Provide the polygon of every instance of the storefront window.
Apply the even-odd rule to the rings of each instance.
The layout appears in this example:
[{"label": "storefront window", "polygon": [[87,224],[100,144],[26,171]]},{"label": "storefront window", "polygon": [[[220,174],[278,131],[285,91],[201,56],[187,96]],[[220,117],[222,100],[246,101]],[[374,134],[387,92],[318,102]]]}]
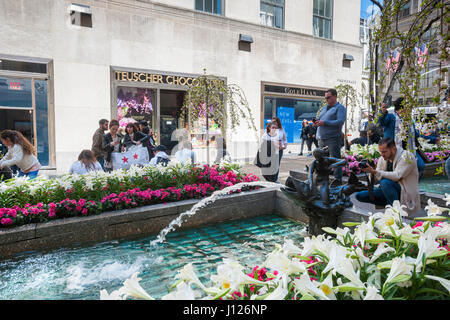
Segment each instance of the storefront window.
[{"label": "storefront window", "polygon": [[154,128],[153,117],[153,103],[155,95],[155,91],[147,88],[129,87],[123,87],[121,86],[117,88],[116,106],[117,110],[117,117],[121,127],[125,127],[130,122],[137,122],[142,120],[146,120],[151,128]]},{"label": "storefront window", "polygon": [[41,164],[41,165],[45,166],[49,165],[49,146],[48,123],[47,81],[43,80],[35,80],[34,84],[35,90],[36,121],[37,131],[37,145],[36,149],[38,158]]},{"label": "storefront window", "polygon": [[[283,127],[287,135],[287,143],[300,143],[300,136],[302,123],[303,119],[310,120],[315,117],[317,112],[320,108],[321,102],[317,100],[313,100],[289,98],[285,98],[265,97],[264,102],[264,128],[271,119],[272,116],[276,116],[280,118]],[[275,114],[270,112],[273,104],[275,104]]]},{"label": "storefront window", "polygon": [[[32,84],[32,79],[25,79],[0,77],[0,131],[7,129],[20,131],[36,148],[38,160],[44,166],[49,166],[49,147],[48,124],[48,103],[47,94],[48,92],[46,80],[34,80],[35,100],[35,108],[33,107]],[[36,128],[34,128],[34,120],[36,123]]]}]

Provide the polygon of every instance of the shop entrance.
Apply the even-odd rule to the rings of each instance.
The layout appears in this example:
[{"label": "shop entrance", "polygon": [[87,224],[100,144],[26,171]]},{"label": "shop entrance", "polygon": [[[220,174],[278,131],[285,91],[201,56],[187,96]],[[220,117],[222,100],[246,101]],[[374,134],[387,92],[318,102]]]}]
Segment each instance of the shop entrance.
[{"label": "shop entrance", "polygon": [[166,147],[168,151],[167,153],[170,154],[171,150],[179,143],[176,140],[172,141],[172,133],[177,129],[185,128],[185,126],[187,123],[187,119],[181,116],[181,112],[184,100],[185,91],[166,90],[160,90],[160,143]]}]

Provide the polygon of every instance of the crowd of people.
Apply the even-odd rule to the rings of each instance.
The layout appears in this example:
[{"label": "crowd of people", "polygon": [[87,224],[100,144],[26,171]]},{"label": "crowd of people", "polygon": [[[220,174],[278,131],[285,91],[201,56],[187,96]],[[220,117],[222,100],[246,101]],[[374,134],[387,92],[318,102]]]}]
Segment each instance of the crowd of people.
[{"label": "crowd of people", "polygon": [[[419,181],[425,172],[425,156],[421,148],[418,138],[419,136],[427,139],[429,143],[439,143],[439,136],[437,132],[430,134],[421,134],[413,122],[411,126],[407,141],[402,139],[400,133],[402,120],[403,98],[399,98],[393,102],[394,113],[388,113],[387,105],[383,103],[376,122],[366,111],[359,129],[359,136],[349,142],[342,131],[347,116],[345,107],[337,101],[337,93],[335,89],[328,89],[325,94],[326,105],[320,110],[318,117],[311,120],[303,119],[300,136],[301,142],[299,155],[303,155],[304,142],[306,142],[308,150],[307,156],[311,156],[311,149],[313,142],[316,147],[327,148],[330,157],[342,159],[341,151],[344,146],[349,149],[352,144],[366,145],[371,144],[377,144],[381,155],[377,162],[376,167],[369,165],[361,170],[370,174],[369,179],[373,185],[378,185],[372,191],[361,191],[356,194],[357,200],[378,206],[393,205],[394,201],[399,200],[406,207],[409,212],[415,212],[420,209]],[[286,147],[286,133],[283,129],[278,118],[274,117],[267,125],[254,163],[261,168],[261,173],[266,180],[272,182],[278,182],[279,169],[283,151]],[[342,167],[334,169],[334,179],[331,184],[332,187],[342,185]],[[450,180],[450,157],[446,162],[446,171]],[[447,106],[449,96],[447,92]]]}]

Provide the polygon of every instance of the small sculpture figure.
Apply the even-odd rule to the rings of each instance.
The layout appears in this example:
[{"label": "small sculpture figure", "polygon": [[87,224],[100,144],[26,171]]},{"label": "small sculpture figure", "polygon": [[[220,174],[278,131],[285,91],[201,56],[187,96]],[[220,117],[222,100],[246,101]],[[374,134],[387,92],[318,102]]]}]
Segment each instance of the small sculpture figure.
[{"label": "small sculpture figure", "polygon": [[310,233],[315,234],[322,233],[322,227],[328,226],[336,228],[337,224],[337,217],[342,214],[344,209],[352,206],[349,196],[354,192],[366,188],[358,179],[354,173],[351,174],[347,184],[342,186],[331,187],[329,183],[329,176],[332,169],[345,165],[345,159],[339,159],[328,156],[328,149],[326,148],[316,148],[313,152],[314,160],[309,169],[308,181],[302,181],[292,177],[288,177],[284,190],[288,193],[295,196],[301,203],[303,208],[310,219]]}]

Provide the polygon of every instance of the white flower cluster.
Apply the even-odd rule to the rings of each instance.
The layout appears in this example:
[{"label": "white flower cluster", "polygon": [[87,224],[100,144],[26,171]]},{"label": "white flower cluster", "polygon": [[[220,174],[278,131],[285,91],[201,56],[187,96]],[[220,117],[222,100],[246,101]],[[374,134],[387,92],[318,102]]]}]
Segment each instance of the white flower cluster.
[{"label": "white flower cluster", "polygon": [[[448,263],[448,249],[440,246],[438,240],[450,240],[450,225],[446,222],[447,218],[440,215],[444,209],[439,208],[430,200],[426,209],[429,216],[418,218],[426,223],[411,226],[401,220],[408,215],[397,200],[393,206],[387,206],[384,213],[371,214],[367,222],[355,223],[345,223],[343,228],[323,228],[326,232],[334,234],[334,238],[324,235],[306,237],[301,245],[297,246],[287,238],[282,246],[276,244],[276,249],[267,256],[264,266],[268,270],[266,279],[257,279],[245,273],[245,268],[236,261],[225,259],[217,269],[217,273],[210,276],[212,286],[207,287],[200,281],[191,264],[186,265],[176,276],[178,280],[162,299],[233,299],[237,293],[242,297],[246,291],[250,300],[316,299],[321,300],[350,299],[379,300],[392,297],[394,293],[401,295],[399,288],[411,287],[415,282],[423,284],[428,278],[432,283],[439,282],[445,290],[433,288],[432,292],[441,292],[444,297],[450,293],[450,280],[431,274],[428,266]],[[139,285],[136,273],[131,280],[125,281],[124,287],[109,294],[102,289],[100,299],[124,299],[128,297],[152,299]],[[319,263],[326,267],[317,269],[318,274],[313,277],[307,271]],[[450,195],[446,194],[445,200],[450,206]],[[348,227],[355,227],[352,232]],[[436,220],[440,223],[433,225]],[[131,282],[134,288],[130,288]]]}]

